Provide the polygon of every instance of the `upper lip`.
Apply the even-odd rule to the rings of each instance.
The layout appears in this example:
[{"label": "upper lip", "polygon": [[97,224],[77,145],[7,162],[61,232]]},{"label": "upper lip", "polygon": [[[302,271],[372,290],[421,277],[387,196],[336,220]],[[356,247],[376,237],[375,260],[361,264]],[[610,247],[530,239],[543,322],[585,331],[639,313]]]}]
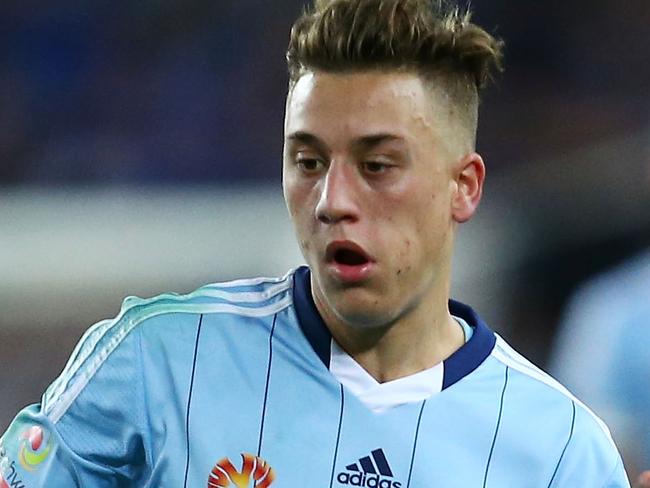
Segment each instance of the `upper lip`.
[{"label": "upper lip", "polygon": [[351,251],[364,257],[367,261],[371,262],[375,260],[359,245],[352,241],[346,240],[336,240],[338,241],[333,241],[327,245],[325,257],[327,262],[332,262],[335,260],[335,256],[338,251],[345,250]]}]

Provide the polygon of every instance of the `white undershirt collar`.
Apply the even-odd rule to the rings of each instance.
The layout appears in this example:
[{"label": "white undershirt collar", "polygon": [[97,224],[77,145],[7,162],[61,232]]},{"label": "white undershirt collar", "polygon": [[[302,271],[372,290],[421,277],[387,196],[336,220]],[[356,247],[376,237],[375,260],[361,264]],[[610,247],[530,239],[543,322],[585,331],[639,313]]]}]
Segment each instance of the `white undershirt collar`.
[{"label": "white undershirt collar", "polygon": [[[348,389],[373,412],[379,413],[404,404],[418,402],[442,391],[444,375],[444,362],[439,363],[430,368],[411,375],[384,383],[379,383],[332,339],[329,371]],[[454,317],[463,329],[465,337],[465,342],[469,341],[473,332],[472,328],[462,318]]]}]

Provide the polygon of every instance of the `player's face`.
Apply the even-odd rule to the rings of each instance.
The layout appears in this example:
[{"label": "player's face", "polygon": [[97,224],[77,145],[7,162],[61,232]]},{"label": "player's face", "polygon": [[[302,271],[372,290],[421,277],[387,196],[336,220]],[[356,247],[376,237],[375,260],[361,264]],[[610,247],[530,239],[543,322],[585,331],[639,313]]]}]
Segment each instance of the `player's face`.
[{"label": "player's face", "polygon": [[283,174],[284,194],[303,254],[312,271],[312,291],[320,312],[356,327],[375,327],[389,325],[414,310],[443,299],[446,307],[455,221],[453,203],[458,187],[455,175],[457,156],[445,140],[444,114],[437,110],[430,91],[416,74],[371,72],[339,74],[317,72],[304,74],[295,85],[287,101]]}]

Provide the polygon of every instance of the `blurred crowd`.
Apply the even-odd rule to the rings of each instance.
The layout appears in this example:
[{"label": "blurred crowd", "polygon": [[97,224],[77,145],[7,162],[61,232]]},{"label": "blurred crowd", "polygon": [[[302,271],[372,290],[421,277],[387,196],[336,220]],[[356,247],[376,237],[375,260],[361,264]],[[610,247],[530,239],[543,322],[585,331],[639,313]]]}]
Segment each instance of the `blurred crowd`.
[{"label": "blurred crowd", "polygon": [[[304,4],[299,0],[189,0],[143,0],[139,2],[7,0],[0,7],[0,184],[37,182],[42,184],[89,183],[223,182],[252,179],[277,179],[280,159],[283,100],[286,78],[283,60],[291,20]],[[581,2],[473,1],[476,19],[507,41],[507,73],[499,87],[488,92],[480,136],[482,150],[493,169],[522,164],[637,128],[647,122],[650,66],[646,61],[650,4],[645,0],[631,0],[621,3],[594,0],[585,8]]]},{"label": "blurred crowd", "polygon": [[254,178],[277,178],[281,145],[282,97],[285,81],[283,54],[291,16],[298,8],[297,2],[280,2],[192,1],[86,2],[65,0],[58,2],[19,1],[2,3],[0,16],[0,182],[52,184],[98,182],[103,184],[120,183],[196,182]]}]

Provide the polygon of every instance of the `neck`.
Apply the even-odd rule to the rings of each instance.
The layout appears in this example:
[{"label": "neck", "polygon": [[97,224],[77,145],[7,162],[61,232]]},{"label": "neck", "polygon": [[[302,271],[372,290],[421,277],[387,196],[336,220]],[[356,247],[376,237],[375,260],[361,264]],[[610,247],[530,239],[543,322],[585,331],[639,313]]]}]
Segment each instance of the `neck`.
[{"label": "neck", "polygon": [[327,307],[315,300],[318,309],[333,337],[341,347],[351,356],[374,378],[381,383],[408,376],[432,367],[447,358],[464,344],[464,335],[462,329],[449,313],[446,297],[439,300],[422,305],[406,313],[391,323],[378,327],[362,327],[347,323],[337,316]]}]

